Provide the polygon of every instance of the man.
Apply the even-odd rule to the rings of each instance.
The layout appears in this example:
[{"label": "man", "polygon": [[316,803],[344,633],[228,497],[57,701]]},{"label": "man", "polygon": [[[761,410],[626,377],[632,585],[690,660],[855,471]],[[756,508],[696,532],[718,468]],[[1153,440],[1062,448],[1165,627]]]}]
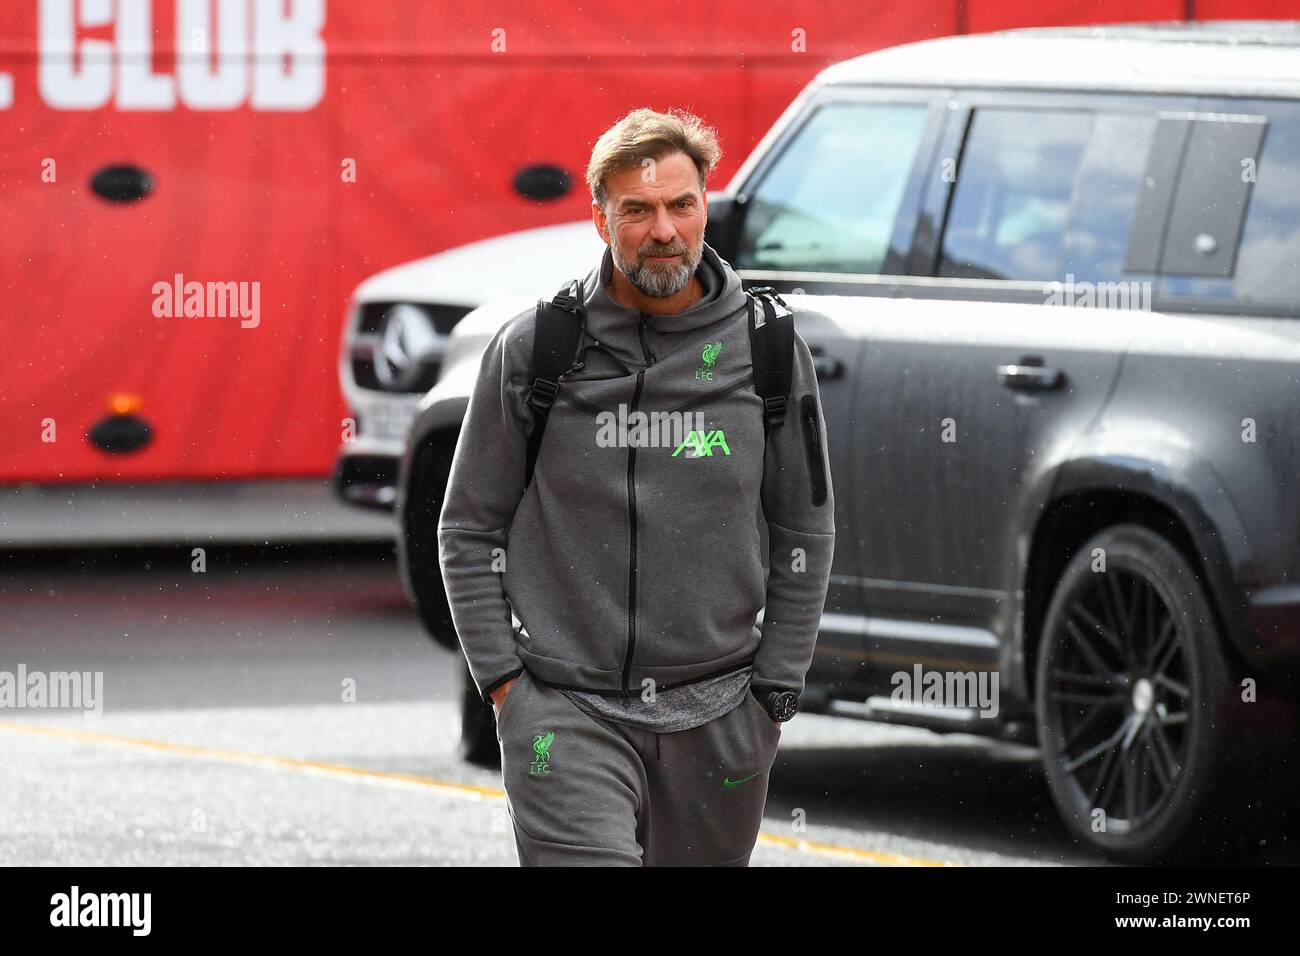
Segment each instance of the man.
[{"label": "man", "polygon": [[[438,528],[440,559],[455,624],[477,689],[496,709],[504,781],[520,864],[747,865],[759,830],[782,722],[792,716],[813,652],[830,573],[835,527],[820,396],[809,348],[798,334],[786,419],[765,436],[763,402],[753,386],[747,295],[733,269],[705,242],[706,180],[721,155],[715,133],[690,114],[637,109],[616,123],[595,144],[587,171],[595,226],[609,246],[582,284],[586,321],[578,358],[561,378],[530,482],[525,481],[526,444],[536,419],[527,398],[535,309],[508,320],[487,345],[454,458]],[[760,533],[766,521],[770,573],[764,582]],[[655,413],[671,427],[637,426],[635,416]]]}]

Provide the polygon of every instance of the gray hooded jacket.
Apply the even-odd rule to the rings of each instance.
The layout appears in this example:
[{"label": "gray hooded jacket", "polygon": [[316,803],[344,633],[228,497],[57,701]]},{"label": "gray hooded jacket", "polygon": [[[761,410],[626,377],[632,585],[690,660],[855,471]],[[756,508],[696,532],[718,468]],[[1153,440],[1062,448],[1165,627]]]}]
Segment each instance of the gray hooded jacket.
[{"label": "gray hooded jacket", "polygon": [[[641,313],[611,300],[605,288],[614,269],[610,249],[583,281],[588,324],[582,351],[583,368],[563,375],[531,481],[525,489],[525,452],[535,415],[527,403],[535,308],[506,321],[486,346],[454,456],[438,529],[439,555],[453,619],[478,690],[486,702],[495,689],[524,670],[552,686],[616,695],[677,686],[752,665],[752,685],[801,691],[813,654],[832,564],[835,524],[825,424],[810,350],[796,329],[794,367],[785,420],[765,440],[762,402],[754,387],[749,342],[747,295],[731,266],[705,242],[697,274],[706,292],[698,302],[675,316]],[[770,572],[765,575],[760,534],[766,520]],[[635,413],[662,413],[637,430]]]}]

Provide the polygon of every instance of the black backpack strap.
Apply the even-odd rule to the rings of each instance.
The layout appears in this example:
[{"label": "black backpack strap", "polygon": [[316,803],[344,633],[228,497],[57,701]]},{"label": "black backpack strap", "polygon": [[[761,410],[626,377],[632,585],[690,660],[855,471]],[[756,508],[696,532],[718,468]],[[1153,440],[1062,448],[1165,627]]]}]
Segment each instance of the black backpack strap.
[{"label": "black backpack strap", "polygon": [[[749,329],[755,389],[764,403],[764,421],[765,433],[783,422],[792,381],[794,354],[794,315],[773,288],[764,286],[748,290]],[[783,311],[778,312],[773,301],[781,303]],[[760,310],[755,310],[755,300],[762,306]]]},{"label": "black backpack strap", "polygon": [[525,488],[530,483],[551,407],[558,392],[558,380],[564,373],[582,366],[575,359],[585,321],[582,280],[572,280],[549,301],[539,300],[537,306],[527,402],[535,414],[535,424],[527,443]]}]

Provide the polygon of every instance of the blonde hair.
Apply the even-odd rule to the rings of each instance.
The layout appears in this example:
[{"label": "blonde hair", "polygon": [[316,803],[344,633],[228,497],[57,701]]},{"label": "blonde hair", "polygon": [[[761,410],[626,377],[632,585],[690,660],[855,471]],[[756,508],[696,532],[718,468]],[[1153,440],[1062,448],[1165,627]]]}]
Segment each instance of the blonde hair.
[{"label": "blonde hair", "polygon": [[665,114],[644,107],[632,110],[601,135],[594,145],[586,173],[586,181],[594,200],[603,208],[608,199],[604,181],[608,176],[640,165],[646,157],[657,160],[676,152],[683,152],[694,162],[698,171],[700,188],[703,192],[708,175],[715,169],[722,154],[715,129],[707,125],[697,116],[679,109],[671,109]]}]

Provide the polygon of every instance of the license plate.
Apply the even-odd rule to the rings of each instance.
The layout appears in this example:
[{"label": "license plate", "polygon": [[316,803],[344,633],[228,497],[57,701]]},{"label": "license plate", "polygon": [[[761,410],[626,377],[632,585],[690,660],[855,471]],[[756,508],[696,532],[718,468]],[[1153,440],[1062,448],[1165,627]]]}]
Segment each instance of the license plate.
[{"label": "license plate", "polygon": [[381,405],[373,407],[365,419],[365,431],[374,437],[385,440],[404,441],[415,414],[415,408],[406,406],[386,406]]}]

